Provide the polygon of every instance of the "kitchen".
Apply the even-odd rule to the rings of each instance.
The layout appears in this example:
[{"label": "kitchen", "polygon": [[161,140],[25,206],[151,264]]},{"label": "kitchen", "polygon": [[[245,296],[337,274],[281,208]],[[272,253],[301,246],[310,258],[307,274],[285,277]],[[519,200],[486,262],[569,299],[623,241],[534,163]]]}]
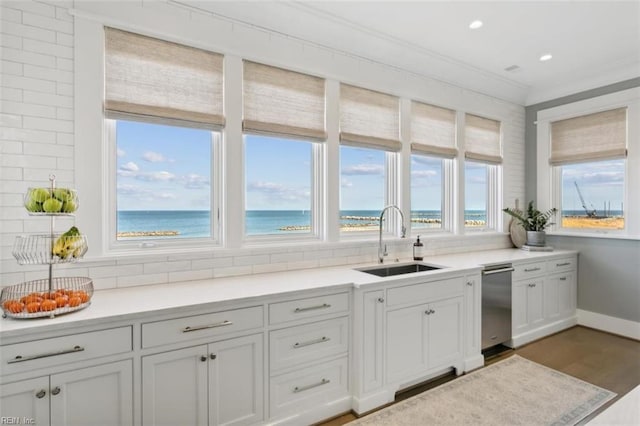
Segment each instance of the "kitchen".
[{"label": "kitchen", "polygon": [[[3,67],[3,92],[8,100],[3,106],[3,229],[2,286],[43,278],[44,268],[17,266],[11,252],[16,235],[48,231],[48,222],[27,216],[21,200],[28,187],[46,186],[50,173],[55,173],[59,185],[77,188],[81,202],[75,219],[59,219],[62,232],[74,223],[87,234],[90,250],[81,262],[59,266],[60,274],[90,276],[96,290],[91,308],[57,319],[69,323],[99,310],[101,294],[131,287],[130,293],[144,292],[146,286],[171,287],[173,283],[234,277],[235,283],[250,275],[299,270],[302,282],[305,269],[376,263],[377,234],[365,241],[341,233],[339,223],[339,126],[338,107],[341,81],[400,96],[400,107],[408,111],[412,99],[454,109],[461,125],[467,111],[502,122],[502,189],[497,207],[513,206],[517,200],[537,199],[542,206],[540,154],[535,124],[538,112],[638,88],[637,65],[630,74],[614,73],[609,81],[583,86],[569,92],[551,91],[537,99],[520,85],[465,69],[456,84],[442,82],[450,68],[431,57],[415,59],[433,62],[430,73],[440,66],[440,78],[428,77],[402,65],[412,47],[395,46],[393,51],[382,39],[374,45],[379,51],[357,55],[273,31],[226,15],[234,11],[231,3],[226,11],[208,11],[179,2],[151,4],[126,3],[117,8],[106,2],[63,4],[3,2],[3,26],[10,34]],[[313,240],[245,244],[242,216],[243,199],[236,195],[245,193],[241,143],[224,146],[230,164],[225,170],[225,191],[218,203],[225,207],[223,246],[173,249],[161,246],[144,248],[114,247],[104,234],[111,212],[108,190],[102,193],[104,172],[111,166],[103,164],[103,101],[102,36],[103,26],[116,27],[225,54],[225,93],[237,93],[225,101],[225,140],[242,141],[242,72],[243,58],[327,78],[327,129],[326,178],[330,189],[324,193],[324,230]],[[639,306],[637,222],[638,201],[631,190],[626,201],[629,235],[617,238],[550,234],[547,242],[558,249],[579,251],[577,309],[578,324],[638,339]],[[449,233],[423,236],[426,260],[437,255],[510,248],[508,233],[465,230],[464,218],[451,212]],[[638,181],[638,136],[629,133],[627,165],[628,188]],[[391,261],[394,256],[409,261],[415,229],[407,240],[385,236]],[[399,203],[403,212],[411,211],[409,188],[405,186],[390,204]],[[508,218],[496,213],[495,230],[506,230]],[[451,204],[462,205],[465,199],[460,190]],[[139,407],[141,395],[133,394],[133,405]],[[406,142],[400,155],[411,156]],[[387,54],[390,65],[377,58]],[[407,171],[399,178],[408,181]],[[637,131],[630,120],[630,132]],[[462,149],[458,160],[465,161]],[[258,8],[250,12],[260,16]],[[5,330],[6,319],[0,325]]]}]

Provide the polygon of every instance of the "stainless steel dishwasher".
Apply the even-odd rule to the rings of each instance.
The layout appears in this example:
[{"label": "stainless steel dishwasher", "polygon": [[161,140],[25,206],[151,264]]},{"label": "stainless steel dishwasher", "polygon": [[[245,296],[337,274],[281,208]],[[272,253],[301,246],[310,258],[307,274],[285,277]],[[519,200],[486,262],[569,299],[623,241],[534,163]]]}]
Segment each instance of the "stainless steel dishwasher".
[{"label": "stainless steel dishwasher", "polygon": [[511,340],[512,335],[512,289],[511,276],[514,269],[510,263],[486,266],[482,273],[482,330],[481,349],[483,350]]}]

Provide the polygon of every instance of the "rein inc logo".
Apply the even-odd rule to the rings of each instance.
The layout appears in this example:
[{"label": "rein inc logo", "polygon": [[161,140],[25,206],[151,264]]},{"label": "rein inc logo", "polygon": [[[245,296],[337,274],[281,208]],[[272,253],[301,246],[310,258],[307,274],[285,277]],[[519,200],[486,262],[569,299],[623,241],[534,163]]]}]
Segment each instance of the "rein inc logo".
[{"label": "rein inc logo", "polygon": [[7,416],[0,416],[0,425],[35,425],[36,423],[35,419],[29,417]]}]

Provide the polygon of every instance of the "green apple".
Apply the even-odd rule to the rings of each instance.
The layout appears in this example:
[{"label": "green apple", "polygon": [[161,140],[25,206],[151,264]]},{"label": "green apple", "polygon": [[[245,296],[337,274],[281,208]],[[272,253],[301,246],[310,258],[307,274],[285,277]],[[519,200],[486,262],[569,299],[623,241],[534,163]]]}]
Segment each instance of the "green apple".
[{"label": "green apple", "polygon": [[44,211],[48,213],[56,213],[61,211],[63,203],[55,198],[48,198],[42,205]]},{"label": "green apple", "polygon": [[70,200],[63,202],[62,209],[62,211],[65,213],[72,213],[76,211],[77,207],[75,203],[71,200]]},{"label": "green apple", "polygon": [[73,195],[72,191],[66,188],[57,188],[53,190],[53,196],[59,200],[64,202],[72,199]]},{"label": "green apple", "polygon": [[39,203],[32,199],[30,199],[25,205],[27,211],[32,212],[43,212],[42,203]]},{"label": "green apple", "polygon": [[42,203],[51,197],[50,193],[48,189],[44,188],[37,188],[30,190],[30,198],[35,201],[41,203]]}]

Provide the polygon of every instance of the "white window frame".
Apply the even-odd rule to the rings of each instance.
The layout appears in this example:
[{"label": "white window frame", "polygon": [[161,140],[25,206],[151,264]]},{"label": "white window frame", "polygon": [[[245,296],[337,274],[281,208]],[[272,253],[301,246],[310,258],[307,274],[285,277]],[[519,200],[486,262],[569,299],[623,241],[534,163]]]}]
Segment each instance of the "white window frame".
[{"label": "white window frame", "polygon": [[[311,229],[309,233],[254,235],[247,235],[244,225],[246,220],[243,218],[243,245],[250,246],[270,245],[276,243],[288,243],[317,241],[322,240],[325,233],[326,226],[325,213],[325,185],[326,142],[321,142],[305,139],[301,137],[296,137],[272,135],[267,135],[267,137],[273,137],[311,143],[311,186],[310,209],[312,217],[311,225]],[[246,218],[246,201],[245,197],[246,187],[246,182],[244,181],[246,162],[245,157],[247,156],[243,155],[243,174],[242,213]],[[246,142],[245,137],[254,133],[248,132],[243,134],[243,153],[246,153]]]},{"label": "white window frame", "polygon": [[[210,198],[211,202],[210,213],[211,235],[207,237],[193,238],[171,238],[137,239],[129,241],[117,239],[117,160],[116,119],[104,117],[106,162],[107,160],[106,174],[103,179],[106,184],[105,199],[107,208],[106,217],[107,225],[103,231],[103,239],[107,242],[109,251],[122,251],[177,248],[212,247],[221,247],[221,212],[222,192],[220,183],[222,176],[221,172],[222,168],[222,130],[209,130],[211,137],[211,149]],[[144,123],[177,126],[172,120],[154,119],[148,120],[132,117],[128,120]]]},{"label": "white window frame", "polygon": [[[466,204],[464,198],[462,200],[461,212],[462,218],[462,224],[465,232],[470,234],[480,232],[499,232],[502,226],[501,217],[503,185],[503,168],[502,164],[497,164],[475,160],[465,159],[465,164],[468,162],[478,163],[487,166],[487,188],[486,211],[486,221],[484,226],[480,227],[472,227],[464,225],[464,219],[466,208]],[[459,184],[464,187],[466,193],[466,180],[462,179]]]},{"label": "white window frame", "polygon": [[624,202],[625,208],[625,226],[624,230],[608,229],[590,229],[564,228],[560,225],[553,226],[547,233],[553,235],[630,239],[640,239],[640,193],[632,189],[640,187],[640,128],[640,88],[634,88],[618,92],[539,111],[537,115],[537,203],[540,210],[544,211],[552,207],[561,208],[561,166],[553,166],[549,164],[551,137],[551,122],[623,107],[627,107],[627,147],[628,153],[625,162]]},{"label": "white window frame", "polygon": [[[442,209],[441,216],[442,223],[440,228],[414,228],[409,219],[408,229],[411,229],[411,235],[425,234],[452,233],[454,226],[454,189],[454,159],[418,152],[410,152],[408,168],[410,173],[412,164],[411,157],[415,155],[430,158],[442,160],[442,184],[441,205]],[[411,214],[412,209],[409,205],[409,217]]]}]

